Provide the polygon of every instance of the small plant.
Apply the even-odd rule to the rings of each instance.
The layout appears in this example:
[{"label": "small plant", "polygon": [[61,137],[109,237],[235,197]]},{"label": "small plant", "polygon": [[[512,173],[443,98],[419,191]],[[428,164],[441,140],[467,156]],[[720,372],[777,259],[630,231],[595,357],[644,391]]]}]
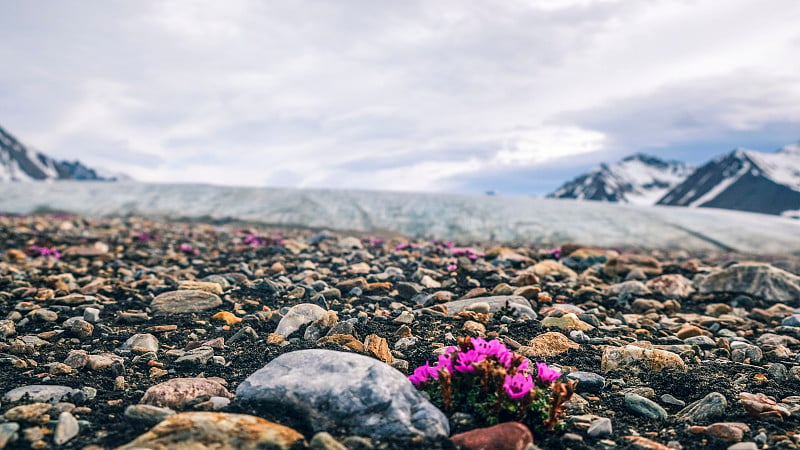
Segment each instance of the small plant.
[{"label": "small plant", "polygon": [[55,259],[60,259],[62,255],[57,249],[45,247],[37,246],[30,246],[28,249],[29,252],[33,254],[38,255],[42,257],[51,257]]},{"label": "small plant", "polygon": [[408,379],[417,387],[427,393],[435,404],[449,414],[456,412],[464,412],[472,414],[480,426],[491,425],[507,421],[520,421],[536,432],[551,431],[559,427],[563,406],[574,393],[575,381],[557,382],[562,373],[541,362],[535,363],[535,368],[529,367],[528,359],[516,354],[499,341],[468,337],[459,339],[458,346],[448,347],[443,355],[439,356],[435,366],[431,366],[429,362],[417,368]]}]

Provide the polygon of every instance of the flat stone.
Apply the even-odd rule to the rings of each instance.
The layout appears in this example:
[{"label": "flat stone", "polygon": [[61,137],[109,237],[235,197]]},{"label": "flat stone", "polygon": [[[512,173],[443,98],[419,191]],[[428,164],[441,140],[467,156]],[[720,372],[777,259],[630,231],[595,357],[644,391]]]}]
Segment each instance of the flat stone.
[{"label": "flat stone", "polygon": [[218,396],[230,398],[234,396],[218,381],[206,378],[175,378],[150,387],[145,393],[140,402],[142,404],[179,409],[195,399],[202,396]]},{"label": "flat stone", "polygon": [[712,392],[701,399],[690,404],[676,414],[676,420],[683,422],[700,422],[717,417],[723,416],[728,402],[723,394],[716,392]]},{"label": "flat stone", "polygon": [[625,436],[624,438],[629,441],[631,448],[639,450],[673,450],[672,448],[642,436]]},{"label": "flat stone", "polygon": [[280,321],[274,333],[288,337],[293,333],[297,331],[303,326],[316,321],[324,317],[326,313],[325,309],[315,304],[308,303],[304,303],[293,306]]},{"label": "flat stone", "polygon": [[537,336],[531,340],[527,346],[521,346],[516,352],[525,356],[534,358],[548,356],[555,356],[571,349],[577,349],[581,346],[559,332],[547,332]]},{"label": "flat stone", "polygon": [[25,397],[30,402],[45,402],[56,403],[72,395],[76,394],[81,391],[66,386],[54,385],[30,385],[13,389],[7,392],[3,397],[3,402],[14,403],[18,402]]},{"label": "flat stone", "polygon": [[156,449],[197,450],[273,449],[278,450],[288,450],[297,445],[304,445],[302,435],[291,428],[271,422],[261,418],[248,415],[213,412],[184,412],[169,417],[131,442],[116,450],[136,450],[145,448]]},{"label": "flat stone", "polygon": [[151,303],[151,307],[154,312],[161,313],[176,313],[174,314],[200,312],[220,306],[223,301],[215,294],[197,290],[177,290],[159,294]]},{"label": "flat stone", "polygon": [[726,292],[741,293],[762,298],[766,301],[776,303],[780,302],[795,306],[800,306],[800,277],[791,273],[764,263],[756,263],[746,262],[733,265],[708,275],[698,275],[695,279],[695,283],[700,293]]},{"label": "flat stone", "polygon": [[351,350],[358,352],[364,352],[364,345],[358,340],[353,336],[349,334],[333,334],[335,335],[326,336],[319,339],[316,343],[318,345],[325,343],[331,343],[345,347]]},{"label": "flat stone", "polygon": [[525,450],[529,448],[533,445],[533,437],[529,429],[524,425],[518,422],[505,422],[500,424],[485,428],[479,428],[455,435],[451,437],[451,441],[459,448],[463,450]]},{"label": "flat stone", "polygon": [[63,445],[78,435],[80,430],[79,424],[76,418],[69,412],[64,411],[60,413],[57,425],[54,432],[53,438],[55,445]]},{"label": "flat stone", "polygon": [[607,347],[604,349],[601,361],[601,371],[606,372],[613,370],[627,370],[638,371],[644,368],[655,371],[670,370],[686,372],[687,368],[681,357],[674,353],[668,351],[656,349],[647,349],[633,345],[628,345],[621,347]]},{"label": "flat stone", "polygon": [[426,438],[446,437],[449,433],[449,424],[446,416],[428,401],[411,383],[405,375],[388,365],[368,356],[320,349],[294,351],[280,355],[240,384],[236,392],[237,400],[262,408],[279,408],[304,419],[314,431],[341,430],[348,433],[377,438],[405,436],[418,436]]},{"label": "flat stone", "polygon": [[625,403],[629,410],[641,416],[656,420],[663,420],[667,418],[668,414],[662,407],[653,401],[635,393],[629,392],[624,395]]},{"label": "flat stone", "polygon": [[740,442],[729,446],[726,450],[758,450],[759,446],[754,442]]},{"label": "flat stone", "polygon": [[738,442],[742,440],[744,436],[744,433],[750,432],[750,428],[747,424],[740,422],[720,422],[706,426],[694,426],[689,428],[689,431],[695,433],[701,433],[718,440],[726,442]]},{"label": "flat stone", "polygon": [[531,319],[538,317],[533,310],[529,301],[523,297],[519,296],[493,296],[491,297],[482,297],[452,301],[437,306],[444,307],[448,315],[454,316],[461,312],[469,310],[470,307],[476,303],[483,303],[488,304],[491,313],[495,313],[507,306],[516,313],[520,315],[526,315]]}]

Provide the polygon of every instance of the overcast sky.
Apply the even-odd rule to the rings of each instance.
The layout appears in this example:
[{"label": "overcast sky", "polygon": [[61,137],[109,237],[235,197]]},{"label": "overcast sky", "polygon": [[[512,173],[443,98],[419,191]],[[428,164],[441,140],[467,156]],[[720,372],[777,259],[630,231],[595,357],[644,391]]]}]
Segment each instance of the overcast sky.
[{"label": "overcast sky", "polygon": [[769,152],[800,138],[800,0],[660,1],[656,0],[300,1],[225,0],[191,1],[76,1],[0,0],[0,124],[27,144],[53,156],[127,173],[141,181],[247,185],[475,192],[492,189],[502,193],[543,194],[592,165],[639,151],[698,163],[740,145]]}]

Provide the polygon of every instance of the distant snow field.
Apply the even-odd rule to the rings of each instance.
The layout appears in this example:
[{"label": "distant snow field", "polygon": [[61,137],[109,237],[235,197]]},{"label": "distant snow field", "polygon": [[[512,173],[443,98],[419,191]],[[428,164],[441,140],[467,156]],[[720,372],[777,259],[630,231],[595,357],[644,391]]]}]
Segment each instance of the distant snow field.
[{"label": "distant snow field", "polygon": [[464,240],[491,240],[557,244],[569,241],[598,246],[633,246],[695,250],[708,249],[734,250],[749,253],[800,253],[800,221],[782,217],[710,208],[694,209],[680,207],[648,206],[519,197],[355,191],[223,187],[206,185],[82,182],[61,181],[50,183],[11,183],[2,185],[3,193],[0,197],[0,212],[29,213],[44,209],[64,211],[95,216],[135,214],[180,217],[232,218],[275,224],[364,231],[391,230],[407,235]]}]

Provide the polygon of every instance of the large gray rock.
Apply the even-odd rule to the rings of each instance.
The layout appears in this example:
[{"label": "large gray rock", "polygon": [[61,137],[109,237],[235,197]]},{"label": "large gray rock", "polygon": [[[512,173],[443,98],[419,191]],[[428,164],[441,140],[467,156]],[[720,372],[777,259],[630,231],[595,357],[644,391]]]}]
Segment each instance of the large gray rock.
[{"label": "large gray rock", "polygon": [[526,315],[530,318],[534,319],[538,316],[532,309],[529,301],[525,298],[521,296],[509,295],[502,296],[480,297],[453,301],[440,305],[445,307],[448,315],[455,315],[466,310],[472,305],[478,303],[485,303],[489,305],[490,312],[494,313],[508,305],[509,308],[521,315]]},{"label": "large gray rock", "polygon": [[800,277],[791,273],[764,263],[745,262],[732,265],[722,270],[706,275],[698,275],[694,281],[700,293],[725,292],[742,293],[762,298],[770,302],[782,302],[791,305],[800,305]]},{"label": "large gray rock", "polygon": [[314,431],[342,430],[352,434],[370,436],[377,439],[392,436],[421,436],[429,439],[449,436],[449,424],[446,416],[425,398],[401,372],[377,360],[363,355],[317,349],[291,352],[281,355],[253,374],[240,384],[236,392],[236,399],[263,409],[290,410],[292,415],[304,418]]}]

